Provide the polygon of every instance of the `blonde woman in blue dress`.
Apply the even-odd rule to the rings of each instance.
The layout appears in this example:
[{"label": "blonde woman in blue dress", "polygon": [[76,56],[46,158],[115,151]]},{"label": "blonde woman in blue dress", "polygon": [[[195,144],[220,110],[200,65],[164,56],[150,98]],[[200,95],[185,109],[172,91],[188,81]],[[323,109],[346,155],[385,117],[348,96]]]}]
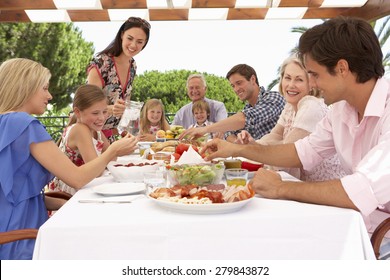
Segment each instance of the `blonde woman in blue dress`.
[{"label": "blonde woman in blue dress", "polygon": [[[65,202],[60,199],[46,197],[44,191],[45,186],[55,175],[73,188],[81,188],[103,172],[107,164],[116,157],[132,153],[136,147],[137,139],[131,136],[125,137],[113,143],[102,155],[79,167],[74,164],[57,146],[42,124],[33,115],[42,115],[52,97],[49,90],[50,71],[37,62],[22,58],[15,58],[3,62],[0,67],[0,162],[4,163],[0,169],[0,232],[29,228],[39,228],[48,218],[48,210],[56,210]],[[31,259],[35,243],[34,238],[5,244],[0,246],[0,259]]]}]

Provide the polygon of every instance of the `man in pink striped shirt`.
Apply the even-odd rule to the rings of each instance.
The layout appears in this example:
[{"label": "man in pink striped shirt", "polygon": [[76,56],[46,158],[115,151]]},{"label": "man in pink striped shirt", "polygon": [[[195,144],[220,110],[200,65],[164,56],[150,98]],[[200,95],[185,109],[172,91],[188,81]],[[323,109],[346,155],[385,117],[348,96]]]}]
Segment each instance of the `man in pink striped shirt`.
[{"label": "man in pink striped shirt", "polygon": [[384,69],[382,62],[383,56],[379,42],[370,24],[360,19],[339,17],[327,21],[310,29],[301,36],[299,43],[299,54],[309,74],[311,87],[319,89],[327,104],[333,104],[327,116],[317,125],[316,129],[311,135],[292,144],[270,146],[256,145],[236,145],[217,140],[208,143],[206,147],[211,153],[208,159],[231,156],[241,156],[274,166],[291,167],[302,167],[306,170],[310,170],[327,158],[337,153],[344,169],[349,174],[340,179],[322,182],[305,182],[299,183],[283,182],[277,173],[259,169],[251,184],[262,197],[294,200],[304,202],[354,209],[360,211],[370,233],[379,223],[390,215],[390,83],[383,77]]}]

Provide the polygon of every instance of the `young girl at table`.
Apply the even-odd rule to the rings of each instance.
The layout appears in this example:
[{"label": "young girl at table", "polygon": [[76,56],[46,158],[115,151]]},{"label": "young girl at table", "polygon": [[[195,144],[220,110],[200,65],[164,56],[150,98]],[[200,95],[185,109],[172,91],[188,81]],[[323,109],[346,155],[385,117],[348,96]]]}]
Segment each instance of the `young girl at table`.
[{"label": "young girl at table", "polygon": [[166,119],[165,114],[164,106],[160,99],[149,99],[144,105],[141,111],[140,124],[140,130],[139,141],[156,141],[156,135],[157,131],[161,130],[165,131],[171,129]]},{"label": "young girl at table", "polygon": [[[105,94],[98,86],[88,84],[80,86],[76,91],[73,102],[73,114],[68,125],[63,132],[61,142],[59,146],[62,151],[67,155],[75,165],[80,166],[98,157],[108,148],[110,144],[106,137],[101,131],[107,117],[107,100]],[[69,186],[57,177],[49,184],[49,189],[57,191],[62,191],[73,195],[78,190]]]},{"label": "young girl at table", "polygon": [[[79,167],[74,164],[58,147],[40,122],[33,115],[42,115],[52,97],[49,90],[50,71],[37,62],[22,58],[15,58],[3,62],[0,67],[0,161],[2,165],[0,171],[0,232],[30,228],[38,229],[48,218],[48,210],[55,210],[64,204],[64,200],[44,196],[44,188],[51,179],[56,176],[74,188],[81,188],[102,173],[108,163],[116,157],[126,155],[133,152],[136,147],[137,138],[129,136],[122,138],[114,143],[99,157]],[[34,238],[8,243],[0,246],[0,259],[31,259],[35,243]]]}]

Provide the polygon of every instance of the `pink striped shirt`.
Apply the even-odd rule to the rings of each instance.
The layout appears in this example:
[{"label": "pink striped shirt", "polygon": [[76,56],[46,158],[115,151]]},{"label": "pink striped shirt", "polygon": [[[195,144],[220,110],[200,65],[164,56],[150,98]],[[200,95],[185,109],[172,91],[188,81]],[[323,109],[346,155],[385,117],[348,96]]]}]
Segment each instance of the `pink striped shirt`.
[{"label": "pink striped shirt", "polygon": [[309,136],[296,142],[295,145],[304,169],[309,170],[333,154],[337,152],[342,166],[348,175],[341,178],[341,182],[349,197],[362,214],[369,232],[373,231],[377,224],[390,215],[390,83],[382,77],[377,82],[365,109],[364,116],[359,124],[358,115],[354,107],[343,101],[335,103],[327,115],[317,126],[315,131]]}]

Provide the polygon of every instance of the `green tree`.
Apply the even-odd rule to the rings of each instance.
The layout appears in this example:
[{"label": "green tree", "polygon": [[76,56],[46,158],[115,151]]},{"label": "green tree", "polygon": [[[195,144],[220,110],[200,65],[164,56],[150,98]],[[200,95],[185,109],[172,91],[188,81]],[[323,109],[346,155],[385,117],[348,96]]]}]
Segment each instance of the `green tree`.
[{"label": "green tree", "polygon": [[83,39],[81,31],[71,23],[2,23],[0,26],[0,62],[15,57],[28,58],[39,62],[51,71],[52,75],[49,89],[53,96],[52,104],[55,110],[63,108],[72,102],[71,93],[81,84],[85,83],[86,77],[86,68],[94,52],[93,43],[87,42]]},{"label": "green tree", "polygon": [[[190,102],[190,100],[187,95],[186,84],[187,77],[192,73],[197,73],[196,71],[182,70],[173,70],[164,72],[154,71],[147,71],[140,75],[137,75],[134,81],[132,95],[132,100],[145,101],[151,98],[161,99],[165,107],[165,111],[168,113],[174,113],[184,105]],[[204,73],[208,88],[206,94],[206,98],[214,99],[223,102],[228,112],[235,112],[242,109],[245,104],[239,100],[226,78],[210,74]]]},{"label": "green tree", "polygon": [[[388,73],[390,70],[390,51],[386,51],[385,48],[390,35],[390,16],[370,22],[371,25],[375,31],[381,46],[383,54],[383,65],[385,69],[385,73]],[[308,28],[304,26],[300,26],[296,27],[292,27],[291,32],[303,34]],[[279,83],[280,79],[281,78],[277,77],[268,85],[268,89],[272,89],[276,85]],[[298,51],[298,47],[296,46],[291,49],[290,56]],[[280,73],[280,66],[276,72]],[[378,29],[378,24],[380,25]]]},{"label": "green tree", "polygon": [[[380,45],[383,51],[388,40],[390,35],[390,16],[388,16],[380,20],[371,22],[372,27],[376,30],[376,33],[380,43]],[[383,62],[383,66],[385,67],[386,74],[389,70],[390,64],[390,51],[386,51],[388,52],[384,52]],[[380,25],[378,29],[377,26],[379,23],[380,23]]]}]

